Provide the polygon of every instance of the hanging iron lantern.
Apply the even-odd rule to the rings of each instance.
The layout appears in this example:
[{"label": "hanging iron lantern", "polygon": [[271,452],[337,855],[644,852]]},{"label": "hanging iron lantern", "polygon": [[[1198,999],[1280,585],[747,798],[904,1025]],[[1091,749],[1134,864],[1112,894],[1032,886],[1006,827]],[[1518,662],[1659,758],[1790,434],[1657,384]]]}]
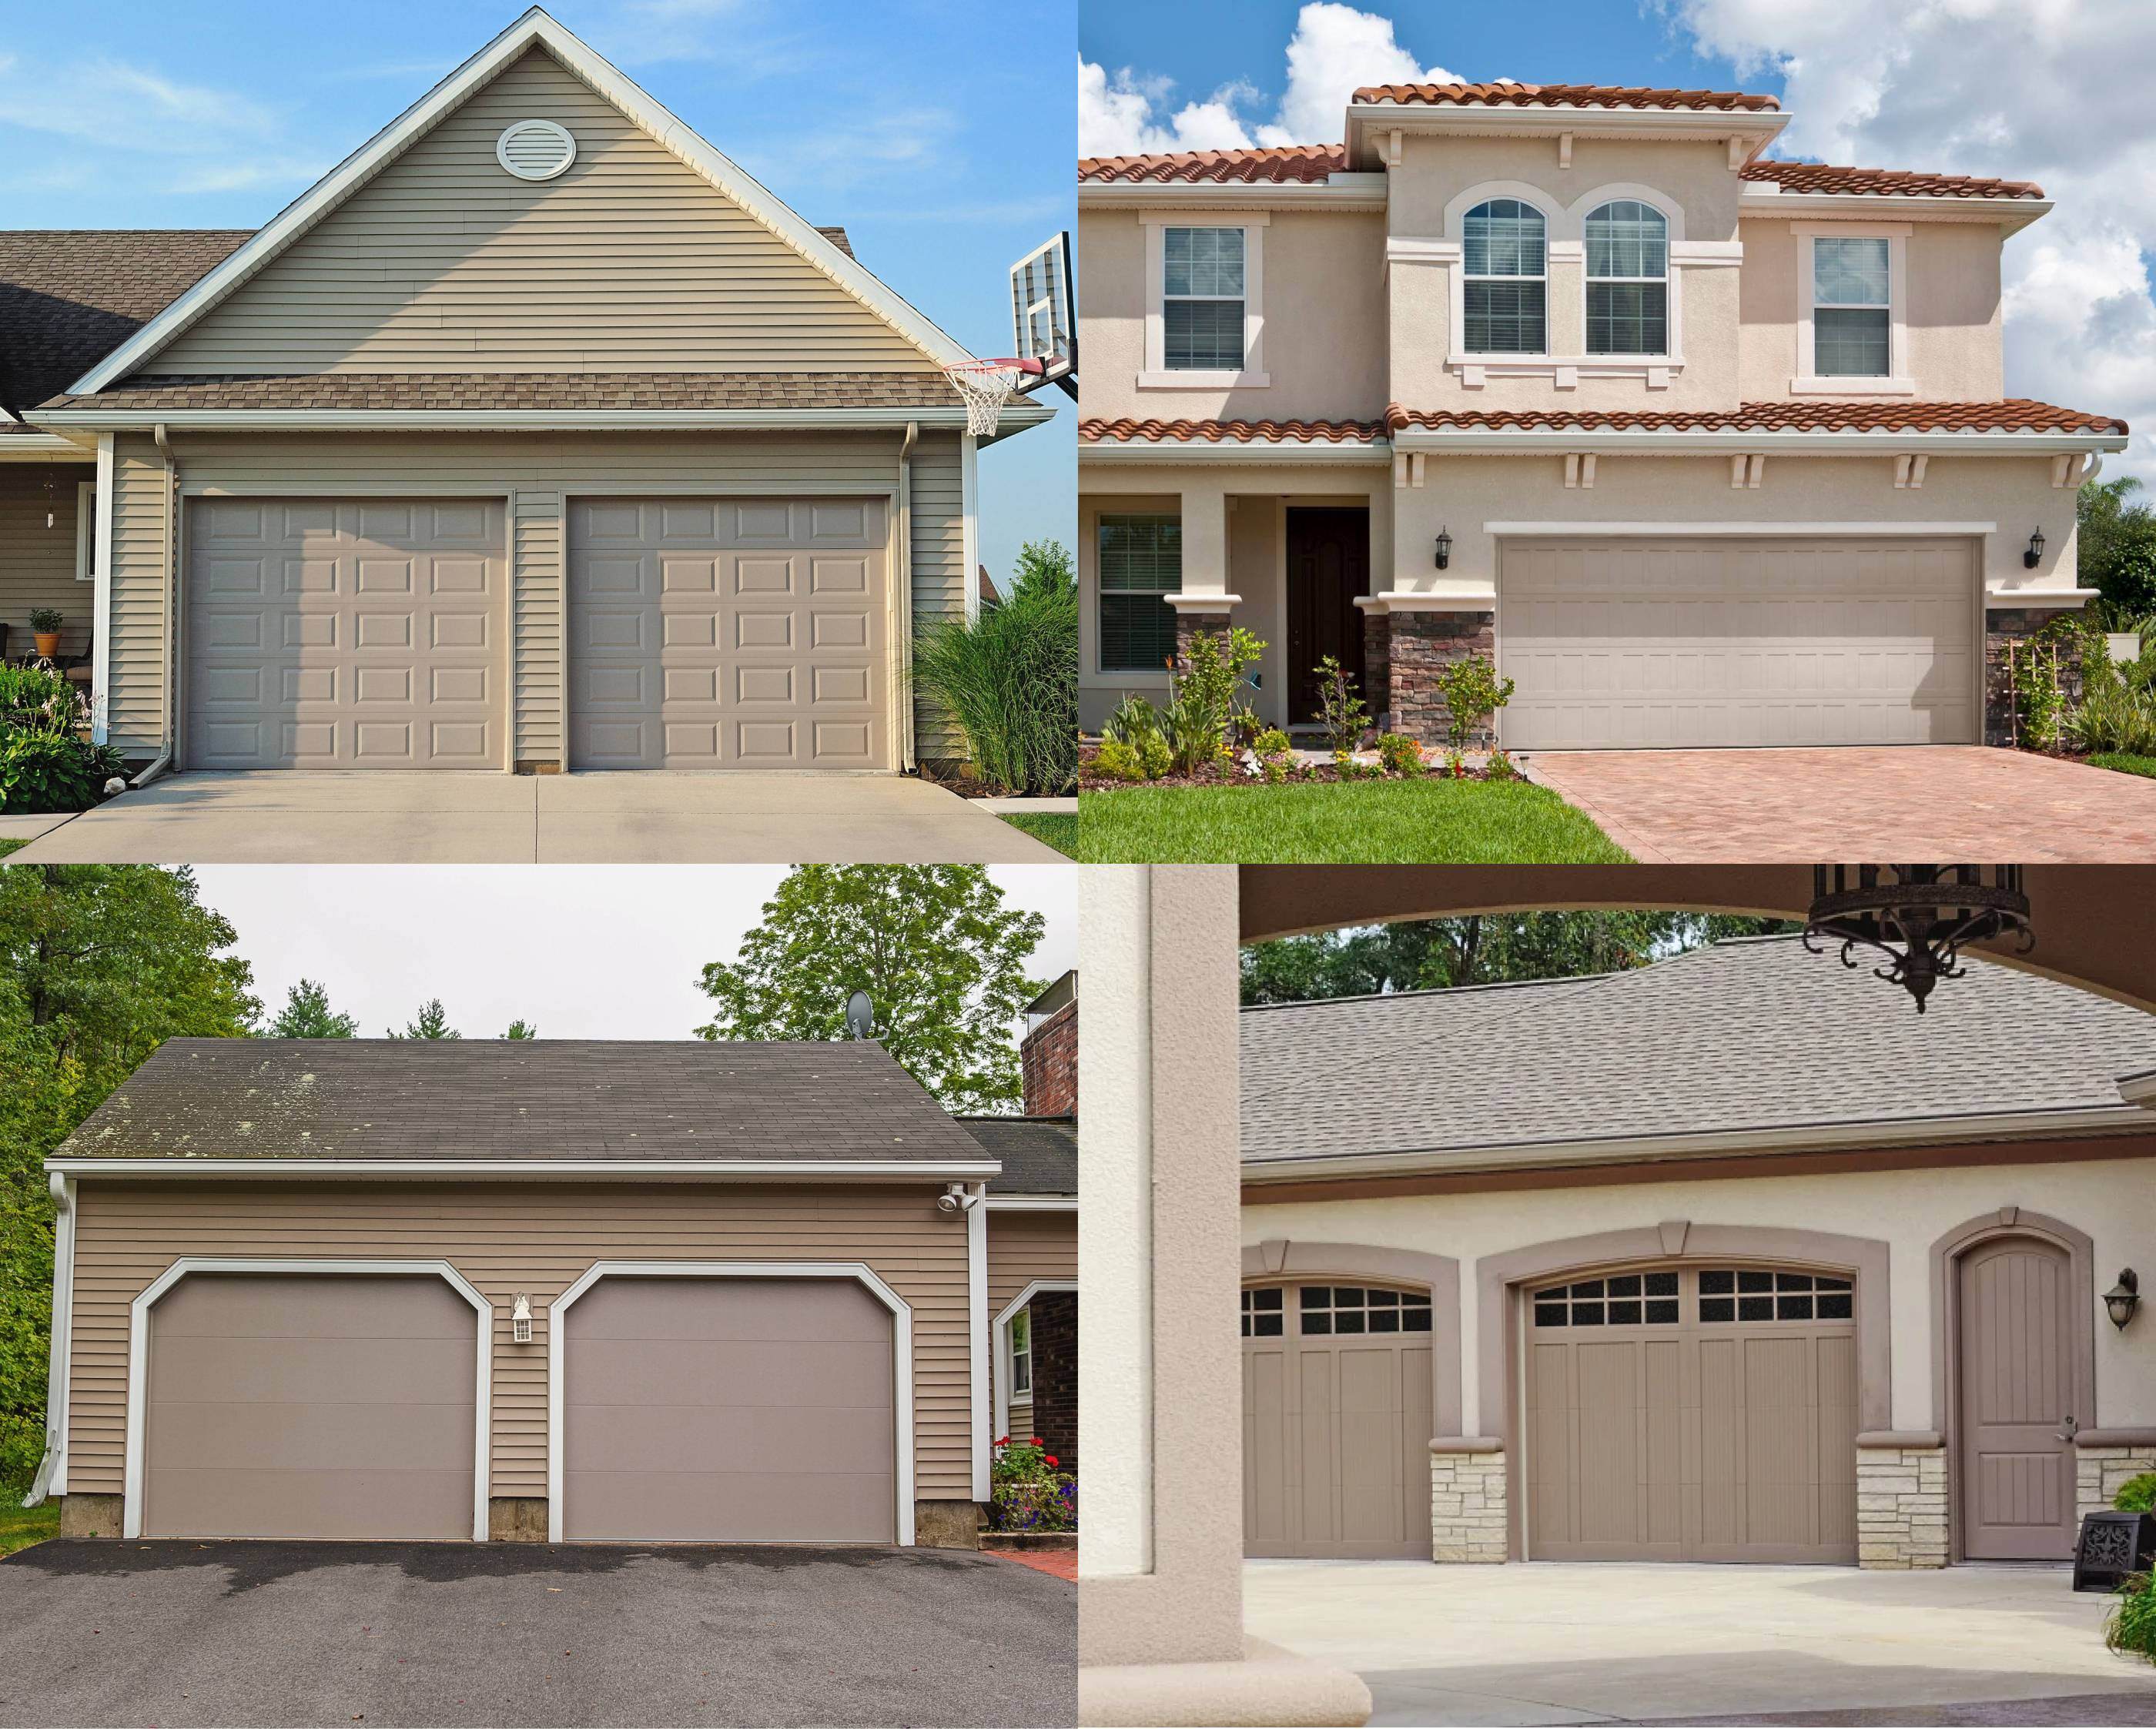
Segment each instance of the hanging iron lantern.
[{"label": "hanging iron lantern", "polygon": [[1874,949],[1887,957],[1874,975],[1908,990],[1920,1013],[1938,979],[1961,977],[1960,951],[1964,945],[2018,935],[2020,953],[2030,952],[2035,943],[2020,865],[1936,864],[1815,865],[1815,895],[1803,940],[1813,953],[1824,952],[1814,939],[1840,943],[1843,964],[1854,969],[1859,948]]}]

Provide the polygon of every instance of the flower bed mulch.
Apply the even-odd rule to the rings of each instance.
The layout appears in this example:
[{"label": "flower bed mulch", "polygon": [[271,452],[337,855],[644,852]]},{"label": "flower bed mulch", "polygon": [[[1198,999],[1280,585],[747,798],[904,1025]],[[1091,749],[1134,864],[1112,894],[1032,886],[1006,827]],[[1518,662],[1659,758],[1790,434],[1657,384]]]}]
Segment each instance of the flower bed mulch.
[{"label": "flower bed mulch", "polygon": [[[1358,758],[1370,772],[1343,776],[1337,764],[1328,759],[1290,763],[1281,781],[1270,782],[1261,774],[1249,774],[1240,757],[1234,764],[1210,766],[1191,773],[1173,773],[1152,780],[1127,781],[1100,773],[1095,765],[1098,752],[1089,749],[1081,756],[1079,790],[1082,793],[1106,793],[1128,788],[1180,788],[1232,786],[1255,788],[1280,784],[1398,780],[1410,778],[1486,780],[1493,778],[1484,767],[1470,765],[1457,777],[1449,774],[1442,762],[1429,764],[1419,777],[1384,772],[1373,754]],[[1516,771],[1512,778],[1522,778]]]}]

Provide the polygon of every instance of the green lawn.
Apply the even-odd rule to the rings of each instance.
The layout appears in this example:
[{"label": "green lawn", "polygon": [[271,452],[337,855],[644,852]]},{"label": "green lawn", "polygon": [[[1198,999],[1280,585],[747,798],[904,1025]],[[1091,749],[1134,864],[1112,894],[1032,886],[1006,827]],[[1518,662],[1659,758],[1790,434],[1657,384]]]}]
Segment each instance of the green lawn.
[{"label": "green lawn", "polygon": [[1001,813],[1002,819],[1068,856],[1077,857],[1081,818],[1075,814],[1058,813]]},{"label": "green lawn", "polygon": [[1132,788],[1081,796],[1075,858],[1094,862],[1631,863],[1588,818],[1547,788],[1525,782],[1430,779],[1289,784],[1263,787]]},{"label": "green lawn", "polygon": [[2107,752],[2091,755],[2087,760],[2092,766],[2148,777],[2156,777],[2156,757],[2123,752]]},{"label": "green lawn", "polygon": [[35,1509],[23,1510],[18,1506],[19,1496],[12,1493],[0,1501],[0,1557],[59,1536],[59,1503],[49,1499]]}]

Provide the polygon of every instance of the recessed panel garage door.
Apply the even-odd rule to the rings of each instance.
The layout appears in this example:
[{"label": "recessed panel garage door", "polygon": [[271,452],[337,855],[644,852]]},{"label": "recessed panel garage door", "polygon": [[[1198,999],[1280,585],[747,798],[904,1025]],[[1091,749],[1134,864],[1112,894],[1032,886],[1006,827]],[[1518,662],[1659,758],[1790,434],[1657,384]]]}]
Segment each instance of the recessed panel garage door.
[{"label": "recessed panel garage door", "polygon": [[564,1315],[563,1531],[571,1541],[891,1542],[896,1540],[896,1460],[891,1312],[854,1280],[607,1277],[590,1287]]},{"label": "recessed panel garage door", "polygon": [[1649,1270],[1579,1280],[1534,1292],[1529,1307],[1523,1380],[1527,1429],[1527,1548],[1531,1559],[1789,1562],[1856,1561],[1856,1345],[1849,1279],[1753,1267]]},{"label": "recessed panel garage door", "polygon": [[1289,1285],[1246,1290],[1243,1294],[1245,1544],[1248,1556],[1430,1558],[1430,1458],[1433,1406],[1430,1294],[1353,1286]]},{"label": "recessed panel garage door", "polygon": [[188,503],[187,767],[199,769],[506,768],[506,569],[501,505],[484,500],[310,500],[201,499]]},{"label": "recessed panel garage door", "polygon": [[1977,741],[1979,619],[1973,543],[1960,540],[1592,541],[1509,541],[1504,547],[1498,630],[1501,670],[1517,687],[1500,721],[1502,741],[1514,749],[1954,743]]},{"label": "recessed panel garage door", "polygon": [[891,767],[885,508],[878,500],[675,500],[574,501],[569,512],[572,767],[578,768],[883,768]]},{"label": "recessed panel garage door", "polygon": [[474,1531],[476,1426],[476,1315],[471,1305],[439,1276],[192,1274],[173,1286],[151,1309],[145,1424],[144,1531],[146,1536],[470,1541]]}]

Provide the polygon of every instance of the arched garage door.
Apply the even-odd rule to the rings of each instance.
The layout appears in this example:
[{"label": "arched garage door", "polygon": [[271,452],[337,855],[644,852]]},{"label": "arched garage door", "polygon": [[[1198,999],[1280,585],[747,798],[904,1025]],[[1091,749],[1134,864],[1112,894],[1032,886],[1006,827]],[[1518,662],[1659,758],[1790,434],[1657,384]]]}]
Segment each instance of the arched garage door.
[{"label": "arched garage door", "polygon": [[1431,1556],[1429,1456],[1433,1418],[1430,1292],[1347,1285],[1286,1285],[1245,1289],[1242,1295],[1245,1553],[1252,1556],[1364,1557]]},{"label": "arched garage door", "polygon": [[1856,1561],[1856,1347],[1852,1281],[1847,1277],[1762,1268],[1702,1265],[1578,1279],[1535,1290],[1525,1306],[1526,1547],[1532,1559],[1791,1562]]}]

